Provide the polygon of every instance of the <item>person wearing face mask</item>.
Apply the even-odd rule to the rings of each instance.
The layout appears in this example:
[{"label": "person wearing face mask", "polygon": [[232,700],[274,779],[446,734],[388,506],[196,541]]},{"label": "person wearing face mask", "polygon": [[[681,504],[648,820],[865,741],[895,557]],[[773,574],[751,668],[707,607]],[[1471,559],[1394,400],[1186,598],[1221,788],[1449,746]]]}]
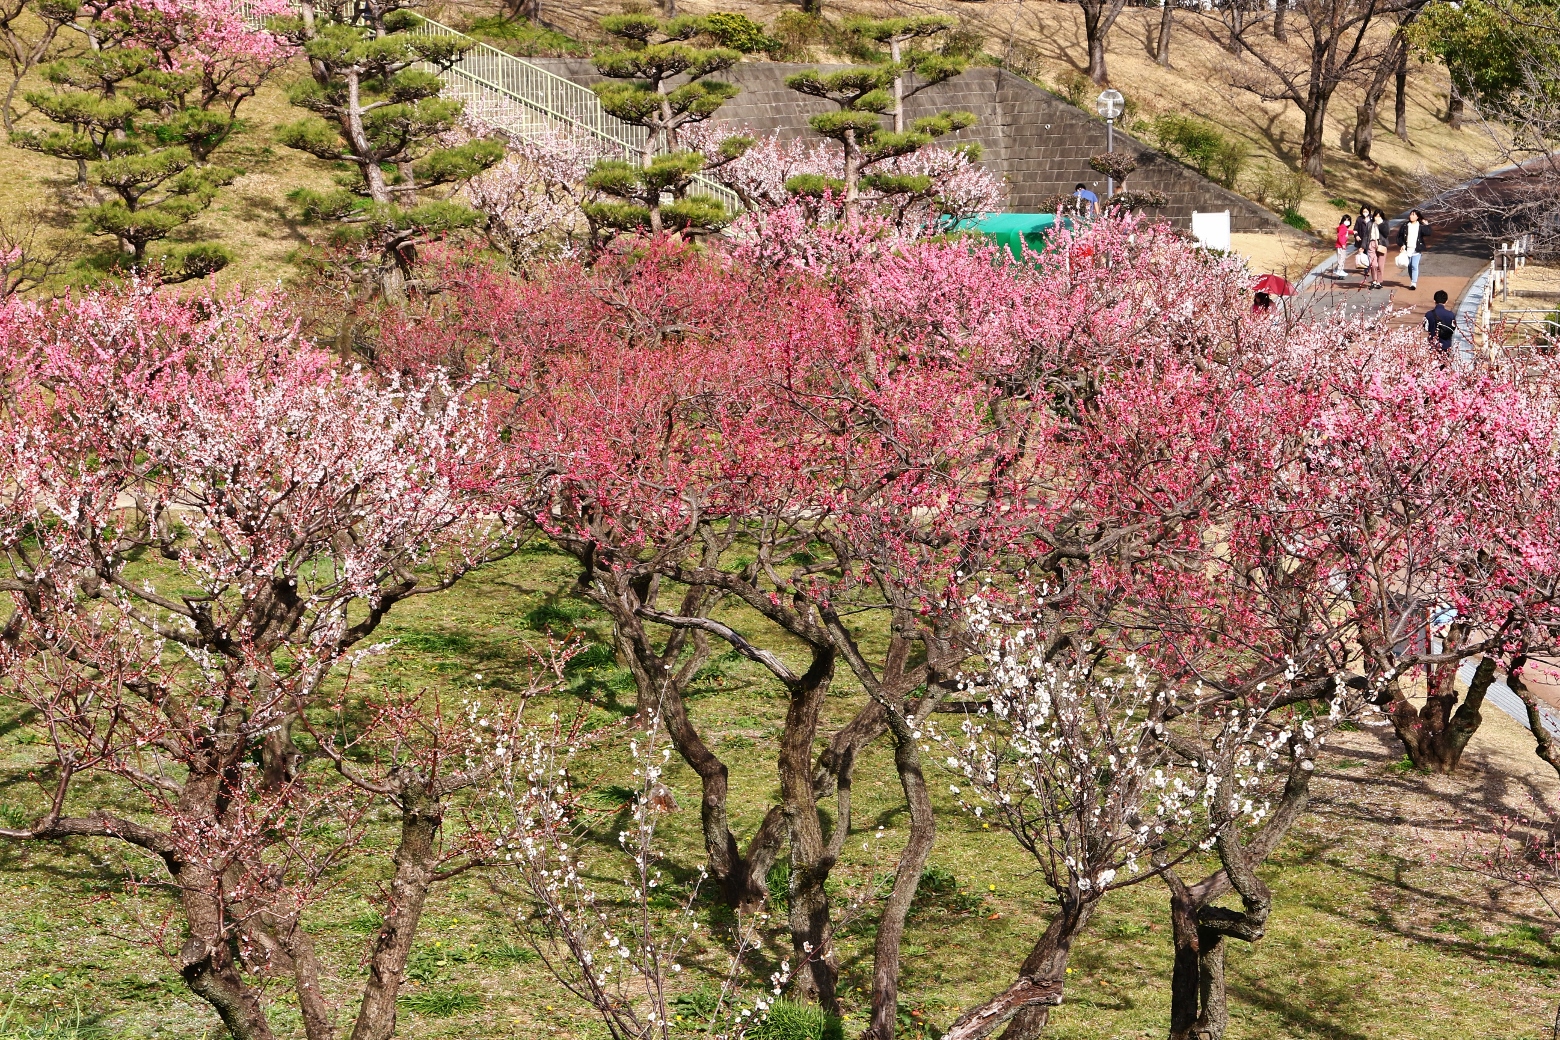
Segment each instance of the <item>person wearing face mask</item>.
[{"label": "person wearing face mask", "polygon": [[1365,233],[1367,253],[1369,264],[1368,270],[1369,288],[1374,289],[1382,288],[1383,266],[1383,259],[1387,248],[1385,223],[1382,214],[1373,211]]},{"label": "person wearing face mask", "polygon": [[1373,214],[1368,205],[1362,205],[1358,214],[1353,221],[1353,243],[1356,250],[1355,265],[1360,274],[1369,282],[1369,230]]}]

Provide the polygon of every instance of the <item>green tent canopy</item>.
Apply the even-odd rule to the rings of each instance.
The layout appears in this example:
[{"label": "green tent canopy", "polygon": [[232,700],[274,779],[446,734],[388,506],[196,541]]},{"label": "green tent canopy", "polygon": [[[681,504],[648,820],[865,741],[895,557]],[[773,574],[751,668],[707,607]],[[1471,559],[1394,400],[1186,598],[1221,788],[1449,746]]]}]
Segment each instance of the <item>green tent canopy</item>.
[{"label": "green tent canopy", "polygon": [[[1040,214],[1026,213],[999,213],[960,221],[954,230],[974,232],[1007,249],[1014,259],[1022,259],[1025,250],[1036,254],[1045,248],[1047,238],[1058,221],[1055,213]],[[1071,218],[1063,218],[1064,227],[1073,227]]]}]

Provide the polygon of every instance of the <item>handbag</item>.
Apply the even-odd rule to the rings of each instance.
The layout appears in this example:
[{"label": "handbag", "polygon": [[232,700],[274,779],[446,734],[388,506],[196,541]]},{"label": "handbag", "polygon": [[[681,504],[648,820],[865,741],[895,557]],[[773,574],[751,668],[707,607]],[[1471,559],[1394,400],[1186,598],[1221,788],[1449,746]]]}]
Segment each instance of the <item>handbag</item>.
[{"label": "handbag", "polygon": [[1395,260],[1395,265],[1399,268],[1407,269],[1410,262],[1408,251],[1404,250],[1400,250],[1396,255]]},{"label": "handbag", "polygon": [[1370,261],[1366,251],[1363,247],[1361,250],[1356,253],[1356,266],[1361,270],[1370,268]]}]

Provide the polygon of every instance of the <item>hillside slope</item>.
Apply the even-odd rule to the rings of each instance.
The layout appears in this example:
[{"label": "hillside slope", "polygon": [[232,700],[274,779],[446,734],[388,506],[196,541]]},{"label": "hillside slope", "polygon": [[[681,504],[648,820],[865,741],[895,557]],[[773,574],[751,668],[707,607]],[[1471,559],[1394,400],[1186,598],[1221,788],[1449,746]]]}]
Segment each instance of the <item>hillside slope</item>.
[{"label": "hillside slope", "polygon": [[[1256,72],[1252,59],[1237,59],[1212,38],[1219,22],[1195,11],[1178,11],[1171,43],[1171,69],[1158,66],[1151,56],[1160,13],[1157,8],[1129,8],[1120,18],[1107,44],[1111,84],[1123,92],[1135,109],[1131,116],[1145,120],[1167,113],[1184,113],[1208,120],[1251,147],[1251,164],[1236,185],[1248,191],[1263,169],[1296,166],[1304,122],[1292,103],[1266,101],[1234,84]],[[1360,86],[1346,85],[1338,91],[1328,117],[1325,185],[1315,185],[1299,208],[1313,226],[1331,228],[1341,210],[1328,200],[1344,198],[1354,210],[1362,200],[1396,213],[1424,196],[1426,179],[1456,173],[1469,158],[1476,162],[1490,155],[1483,133],[1471,122],[1463,130],[1451,130],[1446,121],[1447,76],[1440,66],[1412,63],[1408,84],[1408,143],[1392,135],[1392,93],[1383,100],[1375,133],[1374,169],[1339,147],[1352,133]],[[984,38],[985,53],[1009,68],[1057,90],[1078,81],[1087,63],[1080,7],[1057,0],[825,0],[824,18],[838,22],[854,15],[952,14]],[[542,17],[575,37],[591,38],[601,16],[626,9],[622,0],[542,0]],[[678,12],[698,14],[720,10],[739,11],[767,25],[796,5],[768,0],[679,0]],[[1098,88],[1081,84],[1085,105],[1091,105]],[[812,56],[821,60],[842,58],[817,45]],[[464,5],[450,17],[470,16],[480,5]],[[1292,26],[1290,46],[1300,58],[1298,35]]]}]

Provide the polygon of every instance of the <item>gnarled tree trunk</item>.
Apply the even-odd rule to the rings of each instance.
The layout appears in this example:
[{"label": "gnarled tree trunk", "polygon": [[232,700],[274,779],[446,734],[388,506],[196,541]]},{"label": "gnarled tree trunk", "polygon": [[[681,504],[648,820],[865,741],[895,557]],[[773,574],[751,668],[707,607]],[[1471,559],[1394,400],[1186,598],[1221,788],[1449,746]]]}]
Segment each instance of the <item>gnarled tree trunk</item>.
[{"label": "gnarled tree trunk", "polygon": [[438,855],[436,841],[444,810],[440,800],[426,792],[420,783],[408,784],[401,794],[402,812],[401,839],[394,858],[395,872],[390,884],[388,907],[369,957],[369,977],[350,1040],[391,1040],[396,1026],[396,1001],[429,890],[435,878]]},{"label": "gnarled tree trunk", "polygon": [[[1172,932],[1175,953],[1172,972],[1170,1040],[1222,1040],[1229,1021],[1225,984],[1226,938],[1235,937],[1251,943],[1262,936],[1271,908],[1271,895],[1254,870],[1272,854],[1306,807],[1313,762],[1298,755],[1292,762],[1282,798],[1264,826],[1249,843],[1241,843],[1231,821],[1217,843],[1222,869],[1194,885],[1187,886],[1172,870],[1164,875],[1170,894]],[[1211,905],[1233,889],[1240,894],[1244,908],[1238,912]]]},{"label": "gnarled tree trunk", "polygon": [[1385,708],[1413,766],[1430,772],[1449,773],[1455,770],[1461,755],[1481,721],[1480,709],[1495,675],[1496,661],[1487,657],[1480,662],[1460,706],[1453,685],[1457,668],[1455,662],[1437,665],[1428,687],[1425,705],[1416,708],[1394,683],[1385,697]]},{"label": "gnarled tree trunk", "polygon": [[[778,765],[783,811],[790,842],[789,923],[797,974],[793,989],[801,996],[817,1002],[828,1014],[840,1014],[836,991],[838,967],[832,940],[832,923],[825,883],[838,857],[850,821],[838,818],[831,835],[825,839],[812,780],[812,751],[822,707],[835,664],[832,649],[814,648],[811,666],[790,689],[790,702],[782,735]],[[841,806],[848,806],[849,778],[843,779]]]},{"label": "gnarled tree trunk", "polygon": [[1088,923],[1098,903],[1098,896],[1072,892],[1064,897],[1060,907],[1020,968],[1018,979],[1001,994],[962,1013],[944,1035],[944,1040],[980,1040],[1006,1024],[1000,1040],[1029,1040],[1040,1035],[1048,1021],[1049,1009],[1060,1004],[1071,947]]}]

